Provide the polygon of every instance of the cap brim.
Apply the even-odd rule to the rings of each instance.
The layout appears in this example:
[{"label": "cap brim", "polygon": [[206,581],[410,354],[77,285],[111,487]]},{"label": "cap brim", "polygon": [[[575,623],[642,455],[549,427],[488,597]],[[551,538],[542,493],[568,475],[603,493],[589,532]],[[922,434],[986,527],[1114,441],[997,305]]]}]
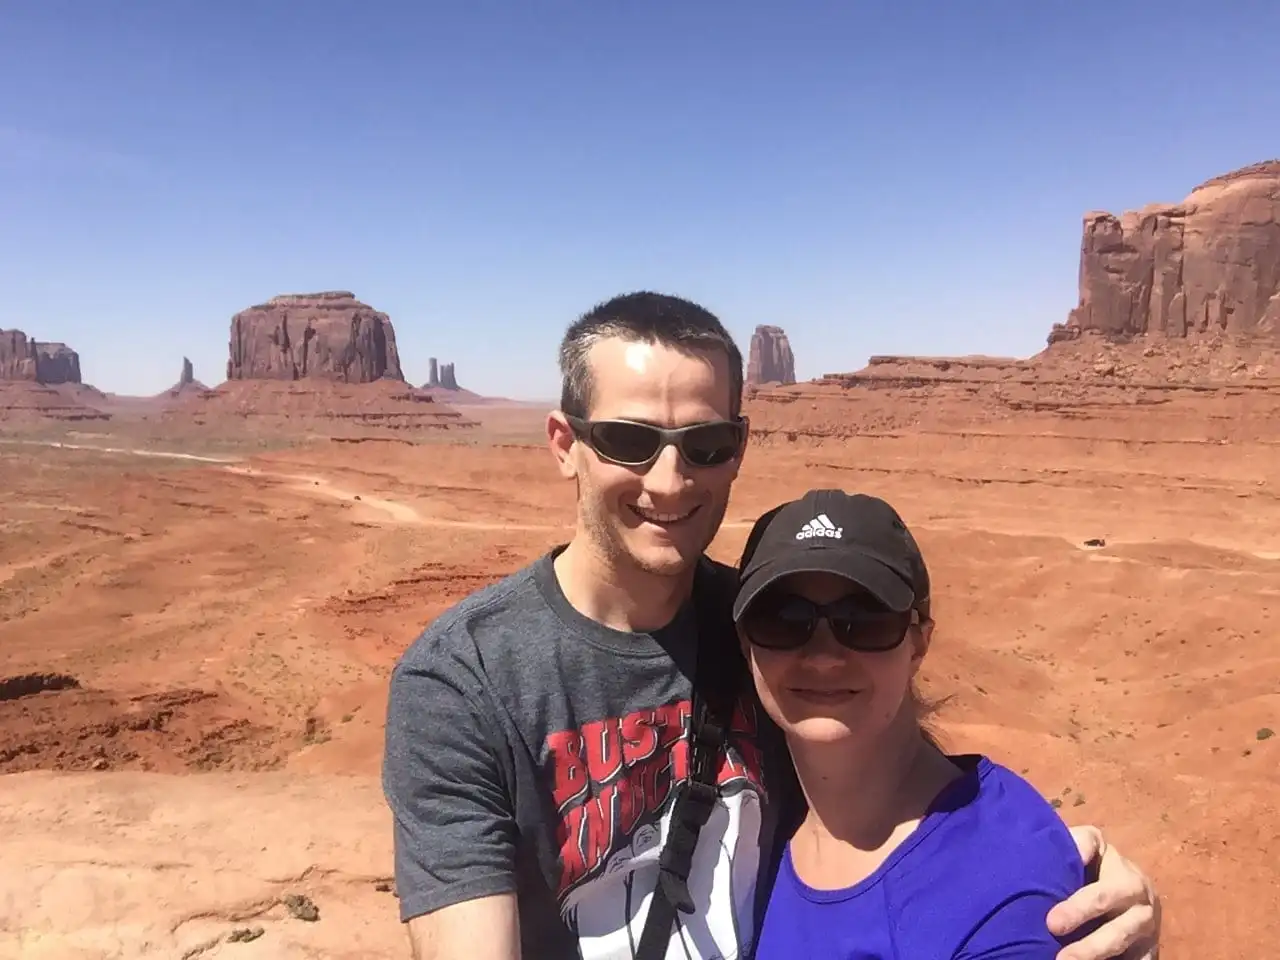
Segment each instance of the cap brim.
[{"label": "cap brim", "polygon": [[827,573],[843,577],[860,586],[890,610],[903,613],[911,609],[916,599],[912,587],[875,556],[851,551],[846,547],[838,551],[810,550],[797,551],[778,561],[768,561],[751,571],[741,583],[733,607],[733,620],[737,622],[750,604],[766,589],[786,576],[804,573]]}]

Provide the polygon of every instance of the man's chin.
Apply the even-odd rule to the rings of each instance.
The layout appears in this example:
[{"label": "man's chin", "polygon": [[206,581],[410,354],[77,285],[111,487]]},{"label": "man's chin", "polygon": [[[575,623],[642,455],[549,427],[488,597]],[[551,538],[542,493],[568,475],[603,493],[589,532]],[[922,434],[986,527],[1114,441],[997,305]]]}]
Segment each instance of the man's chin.
[{"label": "man's chin", "polygon": [[702,552],[694,543],[685,544],[677,541],[669,541],[664,543],[628,544],[628,552],[636,566],[648,573],[661,576],[677,576],[686,572],[697,560]]},{"label": "man's chin", "polygon": [[680,576],[689,569],[694,561],[672,550],[668,555],[657,555],[653,553],[647,553],[640,556],[633,556],[637,566],[646,573],[657,576],[674,577]]}]

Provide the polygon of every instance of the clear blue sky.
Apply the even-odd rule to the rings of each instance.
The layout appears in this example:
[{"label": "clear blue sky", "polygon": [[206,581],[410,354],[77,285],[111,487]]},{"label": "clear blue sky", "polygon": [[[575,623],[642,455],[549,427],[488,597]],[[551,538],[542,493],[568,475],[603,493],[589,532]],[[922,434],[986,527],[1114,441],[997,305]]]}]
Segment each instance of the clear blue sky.
[{"label": "clear blue sky", "polygon": [[455,362],[460,383],[484,393],[543,399],[556,395],[555,346],[564,326],[585,308],[618,292],[646,287],[696,298],[718,312],[745,347],[755,323],[779,323],[789,331],[801,379],[862,366],[872,352],[1033,354],[1074,304],[1082,213],[1179,199],[1206,177],[1280,154],[1280,4],[997,0],[792,3],[632,0],[425,3],[286,0],[7,0],[0,10],[0,322],[77,348],[86,380],[111,392],[154,393],[175,382],[184,353],[210,385],[224,378],[230,315],[279,293],[346,288],[393,318],[408,379],[425,380],[429,355]]}]

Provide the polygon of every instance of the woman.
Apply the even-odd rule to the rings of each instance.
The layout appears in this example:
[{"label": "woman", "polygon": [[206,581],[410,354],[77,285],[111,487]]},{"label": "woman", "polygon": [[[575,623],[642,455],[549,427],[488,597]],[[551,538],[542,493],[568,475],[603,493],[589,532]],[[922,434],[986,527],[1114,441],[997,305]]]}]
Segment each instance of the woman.
[{"label": "woman", "polygon": [[911,533],[890,505],[874,497],[817,489],[757,520],[740,562],[734,617],[761,703],[786,737],[807,807],[795,820],[766,909],[756,959],[843,958],[1052,960],[1063,944],[1046,930],[1046,913],[1085,883],[1085,869],[1074,841],[1054,810],[1024,779],[983,756],[946,756],[923,729],[913,681],[928,651],[933,628],[927,567]]}]

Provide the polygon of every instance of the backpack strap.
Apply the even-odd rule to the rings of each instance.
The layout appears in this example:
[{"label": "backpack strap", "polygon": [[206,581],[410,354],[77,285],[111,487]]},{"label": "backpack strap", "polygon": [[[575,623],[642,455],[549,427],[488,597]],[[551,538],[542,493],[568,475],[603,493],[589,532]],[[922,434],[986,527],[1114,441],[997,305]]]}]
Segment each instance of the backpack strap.
[{"label": "backpack strap", "polygon": [[716,781],[734,708],[745,673],[731,618],[732,595],[737,583],[732,568],[719,567],[702,558],[695,573],[693,594],[697,629],[697,650],[693,686],[688,778],[680,784],[673,806],[667,841],[660,855],[658,879],[634,960],[664,960],[677,913],[692,913],[695,907],[687,885],[700,830],[708,820],[720,793]]}]

